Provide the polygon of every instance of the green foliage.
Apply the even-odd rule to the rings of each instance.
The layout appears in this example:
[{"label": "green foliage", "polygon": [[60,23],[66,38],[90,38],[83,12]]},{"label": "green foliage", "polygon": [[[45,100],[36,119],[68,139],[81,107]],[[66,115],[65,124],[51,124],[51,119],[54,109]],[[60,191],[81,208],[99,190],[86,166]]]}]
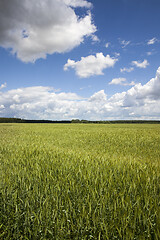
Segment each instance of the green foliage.
[{"label": "green foliage", "polygon": [[24,121],[19,118],[0,118],[0,123],[20,123]]},{"label": "green foliage", "polygon": [[0,118],[0,123],[55,123],[66,123],[70,124],[71,123],[78,123],[89,124],[87,123],[96,124],[118,124],[122,123],[124,124],[128,123],[133,124],[134,123],[140,124],[144,123],[149,124],[160,124],[160,121],[158,120],[119,120],[107,121],[103,120],[97,121],[81,120],[77,119],[69,120],[36,120],[23,119],[17,118]]},{"label": "green foliage", "polygon": [[71,123],[71,121],[67,120],[61,120],[59,121],[55,120],[57,121],[49,120],[30,120],[26,119],[14,118],[0,118],[0,123]]},{"label": "green foliage", "polygon": [[0,239],[10,239],[15,240],[24,239],[41,240],[48,239],[59,240],[63,239],[84,240],[92,239],[99,240],[111,239],[138,240],[156,240],[160,239],[160,190],[159,186],[160,178],[160,126],[143,124],[138,125],[116,124],[101,125],[83,124],[12,124],[0,124],[0,161],[1,165],[0,174],[1,187],[0,198]]}]

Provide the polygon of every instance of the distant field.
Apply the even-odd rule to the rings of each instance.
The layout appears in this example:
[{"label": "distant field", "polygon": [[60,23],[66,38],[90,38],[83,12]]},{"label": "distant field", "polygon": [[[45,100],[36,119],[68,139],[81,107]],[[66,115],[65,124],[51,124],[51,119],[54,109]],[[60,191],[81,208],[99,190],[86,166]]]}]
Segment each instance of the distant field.
[{"label": "distant field", "polygon": [[0,239],[23,240],[21,239],[37,240],[46,239],[61,240],[65,239],[82,240],[94,239],[97,240],[113,239],[136,240],[160,240],[160,125],[153,124],[107,124],[109,125],[86,124],[0,124],[0,179],[1,183],[0,202]]}]

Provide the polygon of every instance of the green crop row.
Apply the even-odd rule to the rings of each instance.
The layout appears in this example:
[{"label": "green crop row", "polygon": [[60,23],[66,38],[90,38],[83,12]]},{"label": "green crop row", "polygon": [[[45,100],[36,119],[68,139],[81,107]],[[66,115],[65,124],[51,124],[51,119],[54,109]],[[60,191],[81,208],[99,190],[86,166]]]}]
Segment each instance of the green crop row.
[{"label": "green crop row", "polygon": [[1,186],[0,193],[0,239],[23,240],[21,239],[37,240],[46,239],[61,240],[65,239],[82,240],[94,239],[96,240],[111,239],[138,240],[160,240],[160,132],[160,126],[156,125],[142,124],[138,125],[130,124],[104,125],[74,124],[70,125],[52,124],[13,124],[0,124],[0,180]]}]

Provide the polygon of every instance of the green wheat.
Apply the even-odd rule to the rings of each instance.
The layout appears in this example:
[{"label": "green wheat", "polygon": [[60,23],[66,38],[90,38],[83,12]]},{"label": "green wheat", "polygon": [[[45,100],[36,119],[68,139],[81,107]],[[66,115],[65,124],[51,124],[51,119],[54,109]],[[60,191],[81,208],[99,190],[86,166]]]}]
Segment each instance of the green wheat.
[{"label": "green wheat", "polygon": [[1,183],[0,202],[0,239],[10,240],[26,239],[39,240],[44,239],[59,240],[63,239],[84,240],[92,239],[101,240],[110,239],[138,240],[145,239],[156,240],[160,239],[160,131],[160,125],[138,124],[116,124],[114,125],[78,124],[0,124],[0,179]]}]

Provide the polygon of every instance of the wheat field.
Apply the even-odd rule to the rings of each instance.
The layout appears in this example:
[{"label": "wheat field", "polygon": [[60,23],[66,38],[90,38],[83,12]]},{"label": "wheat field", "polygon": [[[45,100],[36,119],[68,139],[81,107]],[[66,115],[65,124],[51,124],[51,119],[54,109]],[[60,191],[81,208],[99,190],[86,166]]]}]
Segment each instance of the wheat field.
[{"label": "wheat field", "polygon": [[0,124],[0,239],[22,240],[23,239],[40,240],[49,239],[61,240],[65,239],[82,240],[94,239],[99,240],[110,240],[114,239],[135,240],[160,240],[160,125],[156,124],[62,124],[14,124]]}]

